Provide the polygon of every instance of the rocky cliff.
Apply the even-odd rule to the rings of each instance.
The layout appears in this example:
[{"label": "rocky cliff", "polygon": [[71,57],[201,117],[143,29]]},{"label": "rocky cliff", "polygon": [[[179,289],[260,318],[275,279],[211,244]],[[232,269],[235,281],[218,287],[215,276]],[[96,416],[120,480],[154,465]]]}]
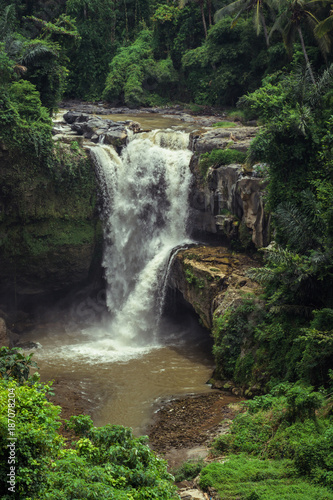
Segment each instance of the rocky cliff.
[{"label": "rocky cliff", "polygon": [[[69,112],[64,116],[68,124],[59,123],[54,126],[54,154],[47,167],[36,162],[29,162],[18,153],[12,154],[2,143],[0,151],[1,162],[0,169],[0,303],[13,307],[26,303],[38,302],[41,298],[54,296],[82,286],[89,281],[94,273],[101,274],[102,234],[98,211],[98,190],[93,165],[89,155],[89,144],[102,140],[114,146],[119,152],[126,143],[128,128],[137,133],[141,128],[137,122],[115,122],[82,113]],[[191,133],[190,145],[194,153],[191,164],[194,179],[190,202],[192,210],[191,224],[193,234],[205,237],[212,236],[219,245],[225,238],[236,241],[240,239],[245,249],[250,242],[258,248],[267,244],[269,236],[269,220],[264,210],[263,195],[266,183],[264,179],[244,171],[244,166],[236,164],[210,166],[205,180],[199,168],[201,154],[217,149],[227,149],[245,152],[257,131],[256,127],[235,127],[231,129],[210,129]],[[225,287],[235,267],[230,256],[224,256],[217,266],[207,258],[207,269],[182,260],[178,256],[173,273],[173,283],[198,312],[207,328],[211,326],[210,302],[218,287]],[[190,286],[188,273],[191,267],[197,287]],[[208,288],[199,285],[203,279]],[[200,307],[206,311],[202,316],[199,312]],[[209,269],[214,267],[219,270],[214,272]]]},{"label": "rocky cliff", "polygon": [[258,285],[245,276],[248,269],[259,265],[258,258],[252,258],[244,254],[237,254],[222,246],[214,246],[198,245],[178,252],[174,260],[169,279],[169,293],[173,291],[180,292],[183,300],[192,306],[204,326],[208,329],[212,328],[214,314],[223,314],[227,308],[238,306],[245,294],[253,293],[258,289]]},{"label": "rocky cliff", "polygon": [[246,169],[244,165],[238,164],[221,165],[217,162],[210,167],[204,178],[200,169],[201,154],[218,150],[224,150],[246,152],[252,140],[258,131],[258,127],[234,127],[236,128],[211,130],[200,133],[196,132],[191,134],[191,146],[194,152],[191,164],[191,168],[195,178],[191,194],[192,224],[195,235],[202,238],[213,237],[218,241],[229,240],[240,241],[242,247],[246,249],[250,247],[250,242],[257,248],[265,246],[269,243],[269,235],[270,217],[265,211],[264,202],[265,188],[267,184],[267,178],[263,177],[260,168]]},{"label": "rocky cliff", "polygon": [[71,145],[59,144],[55,146],[54,155],[48,166],[40,165],[37,161],[28,163],[25,158],[2,149],[0,172],[0,233],[1,237],[0,254],[0,302],[10,308],[19,306],[25,302],[38,301],[57,292],[67,290],[85,282],[101,252],[102,235],[96,207],[97,201],[97,193],[95,175],[88,157],[84,150],[80,149],[76,142]]}]

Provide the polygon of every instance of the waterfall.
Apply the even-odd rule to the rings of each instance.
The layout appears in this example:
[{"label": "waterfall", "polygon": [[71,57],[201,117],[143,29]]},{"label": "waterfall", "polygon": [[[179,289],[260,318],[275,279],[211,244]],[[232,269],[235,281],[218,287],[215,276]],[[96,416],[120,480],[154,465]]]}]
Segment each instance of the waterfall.
[{"label": "waterfall", "polygon": [[91,152],[99,179],[103,200],[103,215],[105,246],[103,262],[107,284],[107,305],[111,318],[108,328],[108,335],[119,343],[130,346],[153,344],[156,339],[157,326],[165,289],[164,282],[166,278],[169,259],[173,248],[189,242],[186,231],[188,212],[188,198],[191,176],[189,165],[191,153],[187,148],[189,140],[188,134],[182,132],[156,130],[152,132],[130,135],[127,146],[119,157],[112,146],[101,145],[91,148]]}]

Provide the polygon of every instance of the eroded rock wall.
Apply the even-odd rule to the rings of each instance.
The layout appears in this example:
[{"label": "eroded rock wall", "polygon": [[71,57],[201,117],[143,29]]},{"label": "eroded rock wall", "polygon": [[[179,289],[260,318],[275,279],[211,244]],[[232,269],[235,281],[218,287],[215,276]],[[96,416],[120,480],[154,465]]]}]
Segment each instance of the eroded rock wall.
[{"label": "eroded rock wall", "polygon": [[0,173],[0,303],[11,309],[33,303],[37,304],[52,295],[70,290],[85,283],[100,260],[102,244],[102,233],[96,207],[97,201],[97,186],[94,170],[86,153],[78,147],[76,142],[75,147],[68,144],[56,146],[55,154],[57,159],[48,166],[39,164],[37,160],[32,162],[21,156],[19,152],[2,151]]},{"label": "eroded rock wall", "polygon": [[216,247],[201,245],[179,251],[174,260],[169,279],[169,288],[180,292],[184,300],[194,308],[202,323],[207,329],[211,329],[213,325],[213,316],[215,312],[221,315],[229,308],[238,306],[245,294],[256,292],[258,285],[246,276],[246,271],[250,268],[260,265],[257,258],[252,258],[244,254],[237,254],[221,246]]},{"label": "eroded rock wall", "polygon": [[194,152],[191,164],[191,168],[194,175],[194,181],[190,199],[193,234],[203,237],[215,236],[217,240],[225,238],[229,240],[239,240],[244,248],[248,248],[251,242],[257,248],[261,248],[269,243],[270,216],[265,209],[264,199],[266,186],[268,182],[267,178],[259,177],[255,171],[246,171],[243,165],[235,164],[210,167],[204,180],[199,165],[201,154],[209,152],[215,149],[232,149],[245,152],[258,131],[258,127],[242,127],[201,133],[191,133],[191,147]]}]

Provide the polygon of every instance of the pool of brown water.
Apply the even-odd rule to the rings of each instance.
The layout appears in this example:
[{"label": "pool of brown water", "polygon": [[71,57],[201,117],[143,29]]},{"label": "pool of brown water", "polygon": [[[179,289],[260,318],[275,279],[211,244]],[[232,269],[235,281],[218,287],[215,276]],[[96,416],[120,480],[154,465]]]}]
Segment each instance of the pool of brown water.
[{"label": "pool of brown water", "polygon": [[[54,380],[54,391],[57,397],[63,387],[70,388],[66,393],[65,400],[77,394],[92,417],[95,425],[118,424],[132,427],[136,435],[144,433],[153,416],[159,401],[181,395],[202,393],[211,391],[210,386],[206,383],[212,374],[213,364],[210,333],[198,325],[196,319],[187,314],[179,321],[165,319],[161,322],[159,333],[153,342],[145,341],[140,347],[122,346],[108,338],[107,326],[96,325],[84,330],[69,328],[64,323],[39,324],[35,329],[24,336],[23,341],[31,341],[40,343],[40,347],[34,351],[34,359],[38,365],[42,382]],[[70,401],[64,402],[72,406]],[[72,407],[76,408],[73,400]]]}]

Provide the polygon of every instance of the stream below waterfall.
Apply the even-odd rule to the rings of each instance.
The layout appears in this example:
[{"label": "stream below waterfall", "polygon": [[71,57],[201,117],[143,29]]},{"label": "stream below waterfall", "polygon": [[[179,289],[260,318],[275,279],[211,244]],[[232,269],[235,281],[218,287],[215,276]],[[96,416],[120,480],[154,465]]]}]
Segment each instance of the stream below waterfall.
[{"label": "stream below waterfall", "polygon": [[[167,129],[130,135],[120,157],[112,147],[101,144],[90,147],[99,182],[102,200],[101,216],[104,228],[104,254],[102,263],[106,280],[105,300],[108,312],[90,317],[83,328],[80,321],[69,324],[64,321],[40,324],[21,340],[41,343],[33,358],[38,364],[42,381],[54,380],[54,392],[64,385],[68,386],[67,398],[79,393],[86,403],[86,410],[92,415],[95,425],[118,424],[132,427],[136,435],[143,433],[159,401],[173,396],[206,392],[211,388],[206,384],[213,370],[212,343],[208,331],[199,326],[197,319],[187,312],[169,318],[162,314],[168,273],[174,249],[192,243],[188,236],[188,197],[191,181],[189,165],[191,153],[187,148],[189,137],[184,131]],[[89,312],[84,299],[75,309],[81,312],[81,319]]]}]

